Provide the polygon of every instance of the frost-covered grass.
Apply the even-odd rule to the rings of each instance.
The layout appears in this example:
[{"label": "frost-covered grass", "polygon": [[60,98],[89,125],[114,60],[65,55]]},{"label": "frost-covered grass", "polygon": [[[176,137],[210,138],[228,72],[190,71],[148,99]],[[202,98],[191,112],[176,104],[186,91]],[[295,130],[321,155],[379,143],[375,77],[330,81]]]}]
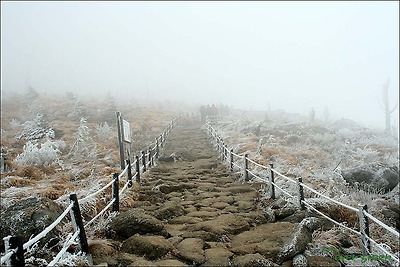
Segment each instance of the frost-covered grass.
[{"label": "frost-covered grass", "polygon": [[[97,190],[111,181],[113,172],[120,172],[115,110],[121,111],[123,118],[130,122],[132,136],[131,153],[136,156],[141,150],[145,150],[161,133],[166,125],[178,114],[172,103],[149,103],[132,105],[132,103],[113,101],[114,108],[108,98],[98,100],[72,96],[68,94],[64,96],[36,96],[34,101],[28,101],[25,95],[3,95],[1,118],[1,152],[5,154],[9,170],[1,174],[1,211],[22,199],[30,196],[40,195],[53,199],[63,210],[68,205],[70,193],[76,193],[80,199]],[[111,196],[111,187],[80,206],[85,224],[109,203]],[[115,214],[108,211],[87,228],[88,239],[105,238],[106,226]],[[48,259],[42,259],[39,255],[43,249],[57,253],[63,246],[62,242],[50,248],[32,248],[27,255],[27,263],[45,266],[49,263]],[[58,264],[71,266],[87,265],[86,258],[81,255],[66,253]],[[132,207],[138,196],[138,187],[134,187],[126,190],[120,199],[121,207]],[[68,217],[68,223],[60,225],[61,241],[65,239],[73,230]],[[120,188],[124,187],[125,177],[120,180]],[[85,115],[85,120],[81,122],[81,115]],[[44,115],[38,117],[39,113]],[[46,135],[46,131],[51,133]]]}]

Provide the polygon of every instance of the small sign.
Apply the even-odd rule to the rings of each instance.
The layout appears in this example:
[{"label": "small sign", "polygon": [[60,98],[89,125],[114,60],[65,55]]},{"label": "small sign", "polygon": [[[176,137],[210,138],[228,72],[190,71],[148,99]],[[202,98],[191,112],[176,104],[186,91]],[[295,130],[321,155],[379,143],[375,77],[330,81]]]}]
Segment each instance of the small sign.
[{"label": "small sign", "polygon": [[123,129],[124,141],[127,142],[131,143],[131,139],[130,128],[129,122],[125,120],[123,120]]}]

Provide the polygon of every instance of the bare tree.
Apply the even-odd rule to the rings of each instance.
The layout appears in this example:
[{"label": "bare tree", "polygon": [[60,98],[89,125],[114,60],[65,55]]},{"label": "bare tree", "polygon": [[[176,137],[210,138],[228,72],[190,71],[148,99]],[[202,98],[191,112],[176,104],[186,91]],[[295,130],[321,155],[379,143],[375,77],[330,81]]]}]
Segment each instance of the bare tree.
[{"label": "bare tree", "polygon": [[385,131],[386,133],[391,134],[391,114],[396,110],[398,103],[391,109],[390,110],[389,99],[389,95],[388,88],[390,83],[390,79],[388,78],[387,82],[383,85],[382,93],[383,107],[381,103],[381,107],[384,109],[385,115],[385,126],[386,124]]}]

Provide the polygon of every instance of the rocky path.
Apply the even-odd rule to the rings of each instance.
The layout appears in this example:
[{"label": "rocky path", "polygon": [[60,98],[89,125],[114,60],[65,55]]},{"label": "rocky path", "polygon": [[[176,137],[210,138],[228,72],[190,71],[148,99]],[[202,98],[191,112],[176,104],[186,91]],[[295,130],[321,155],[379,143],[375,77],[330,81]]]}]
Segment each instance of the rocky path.
[{"label": "rocky path", "polygon": [[[300,230],[311,238],[313,221],[306,223],[299,223],[304,216],[298,220],[294,219],[276,222],[276,217],[282,210],[273,212],[260,208],[260,197],[257,184],[244,184],[238,181],[238,175],[230,173],[226,166],[219,163],[218,156],[205,132],[198,123],[183,120],[169,136],[170,140],[162,151],[162,155],[155,167],[151,168],[143,178],[139,198],[133,209],[123,211],[110,222],[109,230],[111,242],[109,251],[92,246],[92,253],[95,263],[107,262],[108,265],[154,266],[186,266],[190,265],[203,266],[272,266],[289,261],[299,252],[289,246]],[[305,240],[300,246],[305,246],[309,240]],[[295,214],[289,211],[288,215]]]}]

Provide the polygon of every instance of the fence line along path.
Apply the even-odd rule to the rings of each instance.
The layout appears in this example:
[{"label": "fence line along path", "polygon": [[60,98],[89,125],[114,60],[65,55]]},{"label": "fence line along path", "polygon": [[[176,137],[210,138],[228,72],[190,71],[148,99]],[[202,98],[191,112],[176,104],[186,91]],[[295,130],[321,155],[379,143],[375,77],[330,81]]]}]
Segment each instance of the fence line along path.
[{"label": "fence line along path", "polygon": [[[367,205],[358,204],[358,209],[331,198],[320,193],[308,185],[304,184],[300,176],[295,180],[286,176],[275,169],[271,162],[268,167],[264,166],[249,158],[247,154],[242,156],[235,153],[226,146],[223,140],[210,123],[209,117],[206,123],[206,130],[220,154],[220,159],[228,164],[231,171],[237,170],[241,173],[246,181],[250,181],[250,174],[253,179],[267,183],[270,199],[276,199],[275,187],[284,195],[288,197],[292,201],[296,202],[301,210],[307,208],[315,213],[345,230],[346,230],[361,237],[362,255],[381,264],[390,265],[398,265],[400,261],[398,255],[395,255],[387,245],[378,243],[370,237],[369,220],[375,223],[381,227],[380,231],[383,229],[394,238],[399,238],[400,234],[396,230],[380,221],[368,213],[368,209]],[[358,214],[359,220],[359,231],[351,228],[342,223],[335,220],[317,209],[304,198],[304,190],[308,190],[317,195],[329,201]],[[297,185],[297,191],[293,194],[282,188],[275,183],[275,175],[287,182]],[[242,167],[236,163],[238,160],[243,162]],[[270,172],[267,178],[264,171]],[[249,164],[254,165],[249,168]],[[373,253],[382,253],[377,255]]]},{"label": "fence line along path", "polygon": [[[181,265],[230,266],[235,265],[244,266],[258,260],[267,264],[269,260],[278,263],[288,261],[290,257],[285,256],[285,246],[292,242],[295,234],[300,226],[299,222],[274,222],[274,216],[258,209],[259,190],[260,184],[239,183],[240,175],[234,173],[220,163],[218,154],[206,133],[202,124],[182,117],[169,136],[168,141],[160,154],[157,164],[150,169],[141,181],[139,200],[135,204],[136,208],[122,211],[109,226],[115,234],[114,238],[122,243],[119,254],[109,256],[123,265],[177,266]],[[136,255],[129,258],[126,253]],[[98,260],[94,257],[94,264]]]}]

